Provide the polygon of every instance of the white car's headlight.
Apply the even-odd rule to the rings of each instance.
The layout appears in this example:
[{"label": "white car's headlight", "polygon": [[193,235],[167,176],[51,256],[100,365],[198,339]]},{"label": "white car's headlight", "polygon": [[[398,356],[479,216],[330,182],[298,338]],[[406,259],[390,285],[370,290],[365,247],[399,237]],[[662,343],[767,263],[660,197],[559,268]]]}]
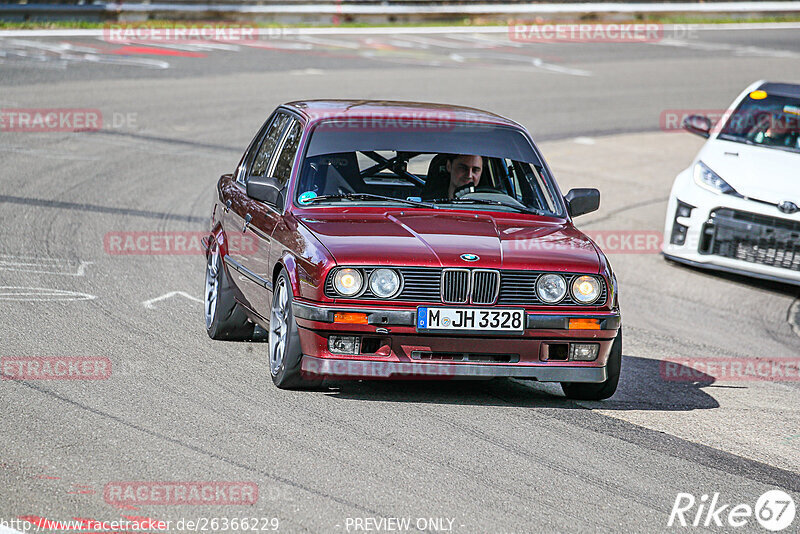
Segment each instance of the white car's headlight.
[{"label": "white car's headlight", "polygon": [[694,168],[694,180],[699,186],[716,193],[722,193],[727,194],[736,193],[735,189],[724,180],[701,161],[699,161]]},{"label": "white car's headlight", "polygon": [[572,296],[579,304],[590,304],[594,302],[599,298],[601,291],[601,285],[597,278],[586,275],[575,278],[572,284]]},{"label": "white car's headlight", "polygon": [[351,297],[360,293],[363,287],[363,276],[359,270],[350,268],[344,268],[336,271],[333,282],[335,290],[342,296]]},{"label": "white car's headlight", "polygon": [[548,304],[553,304],[563,300],[567,290],[567,285],[564,277],[558,274],[544,274],[537,279],[536,288],[536,293],[541,301]]},{"label": "white car's headlight", "polygon": [[391,269],[382,268],[376,270],[371,273],[369,283],[369,287],[374,295],[383,298],[389,298],[395,295],[400,290],[400,277],[397,272]]}]

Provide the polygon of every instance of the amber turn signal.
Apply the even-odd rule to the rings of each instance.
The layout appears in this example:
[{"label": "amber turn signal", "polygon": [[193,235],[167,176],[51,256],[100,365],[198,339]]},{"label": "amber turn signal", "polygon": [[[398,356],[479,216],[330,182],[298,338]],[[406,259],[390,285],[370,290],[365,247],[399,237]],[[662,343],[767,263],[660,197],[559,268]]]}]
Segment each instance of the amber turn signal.
[{"label": "amber turn signal", "polygon": [[569,329],[596,330],[600,330],[600,319],[571,318],[569,321]]},{"label": "amber turn signal", "polygon": [[337,312],[334,315],[334,323],[359,324],[368,324],[367,315],[363,313]]}]

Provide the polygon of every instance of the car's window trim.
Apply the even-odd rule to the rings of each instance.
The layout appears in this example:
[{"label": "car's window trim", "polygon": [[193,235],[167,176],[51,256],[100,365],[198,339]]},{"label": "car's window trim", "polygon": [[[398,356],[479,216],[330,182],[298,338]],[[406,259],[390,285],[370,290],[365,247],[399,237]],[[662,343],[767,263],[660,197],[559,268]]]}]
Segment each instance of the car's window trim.
[{"label": "car's window trim", "polygon": [[275,117],[270,123],[270,127],[267,128],[259,143],[258,148],[254,153],[252,158],[248,163],[245,179],[245,186],[251,175],[251,165],[253,164],[255,157],[261,149],[264,143],[273,123],[277,120],[280,115],[284,115],[288,117],[288,121],[284,125],[275,148],[270,156],[265,172],[265,176],[271,176],[276,156],[282,146],[283,140],[288,130],[287,129],[288,126],[294,118],[291,114],[287,113],[283,110],[276,110]]},{"label": "car's window trim", "polygon": [[302,129],[303,126],[300,120],[290,115],[290,119],[285,126],[282,135],[270,161],[267,171],[268,176],[274,176],[274,172],[278,161],[282,153],[289,135],[290,131],[296,123],[301,128],[300,133],[300,138],[298,141],[298,146],[290,168],[289,176],[284,187],[288,187],[291,176],[294,170],[295,160],[300,147],[299,144],[302,139],[303,130]]},{"label": "car's window trim", "polygon": [[278,115],[280,110],[276,110],[270,115],[262,125],[258,132],[251,141],[241,160],[236,172],[235,184],[245,187],[250,165],[256,153],[260,148],[263,138]]}]

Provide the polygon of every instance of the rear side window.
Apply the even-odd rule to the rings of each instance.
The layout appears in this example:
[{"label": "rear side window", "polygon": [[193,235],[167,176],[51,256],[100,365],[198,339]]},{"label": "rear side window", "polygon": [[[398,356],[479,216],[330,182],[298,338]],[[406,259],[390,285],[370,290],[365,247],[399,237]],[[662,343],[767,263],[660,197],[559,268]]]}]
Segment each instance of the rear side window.
[{"label": "rear side window", "polygon": [[260,147],[255,157],[251,168],[250,175],[255,176],[265,176],[268,170],[269,163],[280,139],[284,129],[290,117],[285,114],[279,114],[269,127]]},{"label": "rear side window", "polygon": [[292,167],[298,147],[302,131],[301,125],[298,121],[294,120],[290,126],[284,142],[283,147],[277,159],[273,175],[279,182],[283,186],[287,183],[291,175]]}]

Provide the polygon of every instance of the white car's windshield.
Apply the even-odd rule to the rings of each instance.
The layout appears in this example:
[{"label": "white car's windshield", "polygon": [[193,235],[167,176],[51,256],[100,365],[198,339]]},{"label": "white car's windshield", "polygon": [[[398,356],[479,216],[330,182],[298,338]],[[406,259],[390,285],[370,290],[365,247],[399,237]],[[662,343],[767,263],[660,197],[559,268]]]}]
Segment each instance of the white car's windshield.
[{"label": "white car's windshield", "polygon": [[768,94],[763,91],[754,91],[744,99],[729,119],[720,133],[719,138],[737,142],[796,152],[800,152],[800,99],[778,95]]}]

